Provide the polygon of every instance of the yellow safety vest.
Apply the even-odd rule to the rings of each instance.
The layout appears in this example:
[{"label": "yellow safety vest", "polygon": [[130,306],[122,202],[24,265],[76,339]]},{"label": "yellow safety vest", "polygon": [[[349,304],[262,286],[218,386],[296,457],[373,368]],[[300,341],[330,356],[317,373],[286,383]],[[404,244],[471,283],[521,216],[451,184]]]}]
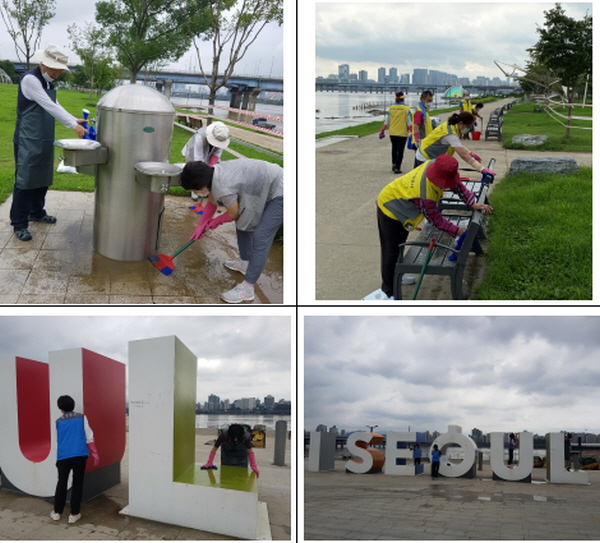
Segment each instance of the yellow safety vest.
[{"label": "yellow safety vest", "polygon": [[413,137],[413,142],[415,139],[415,134],[416,126],[414,122],[414,117],[417,111],[421,111],[424,120],[423,124],[419,125],[419,130],[421,130],[421,141],[434,130],[433,129],[431,118],[428,112],[424,106],[420,102],[415,109],[411,114],[412,118],[411,130]]},{"label": "yellow safety vest", "polygon": [[463,99],[461,104],[462,106],[462,110],[465,112],[469,113],[473,113],[473,107],[470,101],[470,99]]},{"label": "yellow safety vest", "polygon": [[451,156],[454,154],[454,148],[447,144],[442,143],[441,140],[444,136],[454,134],[460,138],[460,132],[458,128],[458,124],[451,125],[446,121],[437,127],[422,141],[419,150],[427,160],[434,159],[443,154]]},{"label": "yellow safety vest", "polygon": [[392,136],[408,136],[407,118],[409,111],[409,107],[404,104],[394,104],[388,108],[389,120],[389,134]]},{"label": "yellow safety vest", "polygon": [[383,213],[392,219],[399,220],[408,231],[413,230],[424,218],[417,206],[410,200],[414,198],[427,199],[437,202],[441,199],[444,189],[437,187],[427,177],[427,169],[432,161],[427,161],[404,175],[396,179],[383,188],[378,197],[377,204]]}]

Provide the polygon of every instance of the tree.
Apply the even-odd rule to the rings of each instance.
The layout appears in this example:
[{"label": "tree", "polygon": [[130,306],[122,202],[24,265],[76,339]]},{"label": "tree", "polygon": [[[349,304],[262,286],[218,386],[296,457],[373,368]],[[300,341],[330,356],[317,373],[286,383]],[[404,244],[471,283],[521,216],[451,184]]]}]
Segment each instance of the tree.
[{"label": "tree", "polygon": [[28,71],[30,67],[30,61],[40,44],[42,31],[49,21],[55,14],[55,0],[10,0],[1,0],[0,9],[0,14],[6,26],[8,33],[13,40],[18,60],[25,61]]},{"label": "tree", "polygon": [[567,17],[563,8],[557,3],[553,9],[544,12],[545,18],[545,26],[536,30],[540,35],[539,41],[531,48],[527,50],[534,61],[546,66],[549,74],[558,78],[560,84],[566,88],[566,99],[568,103],[568,119],[565,137],[570,138],[570,119],[576,90],[592,72],[592,17],[588,14],[580,21]]},{"label": "tree", "polygon": [[[283,0],[215,0],[206,8],[211,26],[203,33],[194,35],[205,41],[212,41],[212,61],[209,80],[203,67],[200,51],[197,42],[193,40],[201,73],[209,89],[209,104],[214,105],[217,91],[226,85],[236,65],[244,56],[249,48],[254,42],[267,23],[276,22],[281,25],[283,21]],[[219,74],[219,67],[225,48],[229,50],[226,68]]]},{"label": "tree", "polygon": [[112,88],[119,75],[118,69],[112,65],[112,60],[110,52],[106,45],[106,38],[104,29],[87,22],[84,28],[80,30],[75,23],[67,28],[72,48],[82,60],[83,65],[79,67],[82,73],[83,81],[76,77],[77,83],[90,88],[90,100],[94,89],[98,94],[103,89]]},{"label": "tree", "polygon": [[12,81],[12,83],[18,83],[20,77],[17,73],[14,66],[13,62],[6,60],[2,60],[0,63],[0,70],[4,71]]},{"label": "tree", "polygon": [[115,48],[118,60],[130,72],[130,82],[135,83],[139,71],[151,64],[177,60],[188,50],[191,44],[190,32],[202,32],[207,25],[203,21],[205,14],[204,9],[210,0],[103,0],[96,3],[96,21],[108,35],[107,43]]}]

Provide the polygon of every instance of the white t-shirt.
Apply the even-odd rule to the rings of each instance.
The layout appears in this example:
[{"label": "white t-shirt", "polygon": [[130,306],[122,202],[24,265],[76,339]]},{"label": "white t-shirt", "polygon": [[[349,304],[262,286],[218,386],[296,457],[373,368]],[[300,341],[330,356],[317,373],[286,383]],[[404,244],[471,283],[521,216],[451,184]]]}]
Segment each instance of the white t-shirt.
[{"label": "white t-shirt", "polygon": [[[26,74],[21,81],[21,91],[26,98],[37,103],[62,124],[68,128],[74,129],[77,125],[77,118],[69,113],[57,102],[53,102],[47,94],[39,79],[32,74]],[[45,83],[46,87],[49,88],[49,84]]]}]

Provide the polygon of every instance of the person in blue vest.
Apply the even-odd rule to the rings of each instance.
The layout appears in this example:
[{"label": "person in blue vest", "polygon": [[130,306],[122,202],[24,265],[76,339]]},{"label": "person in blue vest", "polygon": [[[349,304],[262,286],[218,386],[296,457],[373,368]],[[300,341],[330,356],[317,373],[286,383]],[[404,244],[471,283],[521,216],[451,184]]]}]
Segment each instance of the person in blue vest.
[{"label": "person in blue vest", "polygon": [[54,509],[50,515],[53,521],[58,521],[65,508],[69,475],[73,471],[70,506],[71,513],[68,520],[69,523],[76,523],[81,517],[80,509],[82,497],[84,477],[88,456],[91,455],[95,466],[99,465],[99,456],[94,441],[94,435],[84,414],[74,412],[75,402],[71,396],[63,395],[57,399],[57,405],[63,414],[56,422],[57,438],[57,461],[58,479],[54,499]]},{"label": "person in blue vest", "polygon": [[38,50],[33,57],[40,63],[38,67],[24,74],[19,83],[16,126],[14,134],[15,180],[10,218],[16,237],[23,242],[33,239],[28,229],[29,221],[33,221],[51,224],[56,223],[56,218],[46,213],[45,206],[46,194],[53,181],[55,125],[55,119],[68,128],[72,128],[80,139],[86,134],[86,129],[82,126],[86,119],[77,119],[66,111],[56,100],[56,91],[53,83],[63,71],[70,71],[67,65],[68,58],[56,45],[50,45],[44,50]]},{"label": "person in blue vest", "polygon": [[440,453],[437,443],[433,448],[431,452],[431,475],[433,479],[437,479],[439,475],[440,459]]}]

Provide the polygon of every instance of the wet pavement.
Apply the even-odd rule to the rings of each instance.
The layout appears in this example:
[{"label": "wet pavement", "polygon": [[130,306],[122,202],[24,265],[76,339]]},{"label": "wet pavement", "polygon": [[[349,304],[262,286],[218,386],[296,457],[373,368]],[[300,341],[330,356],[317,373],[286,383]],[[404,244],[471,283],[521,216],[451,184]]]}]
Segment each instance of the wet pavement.
[{"label": "wet pavement", "polygon": [[429,462],[425,464],[425,475],[414,477],[391,476],[383,474],[346,474],[344,467],[345,461],[336,461],[335,471],[317,473],[304,471],[304,539],[309,540],[500,540],[597,540],[599,536],[600,471],[587,471],[591,485],[551,484],[544,481],[545,469],[533,469],[532,483],[522,483],[493,480],[490,465],[485,463],[475,479],[431,479]]},{"label": "wet pavement", "polygon": [[[223,262],[238,257],[234,223],[228,223],[211,232],[176,257],[174,272],[166,277],[147,260],[135,262],[118,262],[99,255],[92,248],[94,201],[94,193],[52,191],[48,192],[46,210],[57,218],[57,224],[29,223],[33,240],[24,243],[14,236],[9,218],[12,197],[0,206],[0,304],[222,304],[219,294],[232,288],[243,279],[242,275],[224,268]],[[158,253],[170,255],[187,242],[201,218],[188,208],[195,203],[188,197],[165,196],[165,208]],[[254,304],[283,304],[283,248],[281,242],[274,241],[266,266],[255,287]]]},{"label": "wet pavement", "polygon": [[[236,538],[118,514],[128,502],[128,454],[126,450],[121,466],[121,483],[99,496],[82,505],[82,518],[78,523],[71,525],[67,523],[68,505],[60,521],[54,523],[49,516],[52,509],[52,501],[13,493],[4,490],[0,491],[0,540],[121,540],[128,539],[167,540],[230,540]],[[256,460],[260,471],[258,482],[258,500],[267,504],[272,540],[290,540],[292,531],[291,516],[291,472],[290,465],[291,449],[289,440],[286,449],[285,466],[274,466],[274,431],[266,431],[266,449],[255,449]],[[205,462],[218,430],[197,430],[196,451],[196,462]]]}]

